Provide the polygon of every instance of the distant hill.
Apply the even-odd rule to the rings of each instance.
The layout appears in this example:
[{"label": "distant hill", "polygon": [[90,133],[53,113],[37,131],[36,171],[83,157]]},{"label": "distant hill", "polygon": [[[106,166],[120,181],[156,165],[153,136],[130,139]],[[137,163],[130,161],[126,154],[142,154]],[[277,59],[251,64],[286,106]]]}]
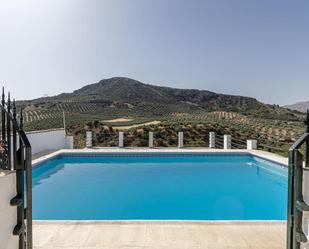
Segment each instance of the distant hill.
[{"label": "distant hill", "polygon": [[117,115],[117,110],[127,109],[127,113],[130,114],[149,116],[159,116],[164,114],[168,114],[182,112],[189,112],[191,113],[205,111],[203,112],[220,111],[237,112],[247,115],[266,118],[291,119],[295,118],[294,113],[284,108],[274,105],[268,105],[260,102],[253,98],[247,97],[223,94],[216,93],[205,90],[187,89],[179,89],[152,85],[143,83],[132,79],[121,77],[113,77],[115,78],[105,79],[93,84],[88,85],[71,93],[66,93],[51,97],[40,98],[30,101],[23,102],[23,105],[37,107],[33,109],[61,109],[60,105],[70,105],[90,107],[94,110],[105,108],[106,110],[112,108]]},{"label": "distant hill", "polygon": [[214,130],[220,133],[230,134],[244,140],[250,138],[259,140],[260,145],[265,144],[273,148],[279,146],[281,151],[287,149],[303,131],[302,114],[276,105],[270,105],[260,102],[254,98],[216,93],[207,90],[187,89],[179,89],[146,84],[133,79],[117,77],[105,79],[93,84],[87,85],[70,93],[64,93],[56,96],[18,102],[18,108],[24,108],[25,130],[33,130],[63,127],[63,112],[65,112],[67,132],[74,135],[77,146],[83,147],[85,132],[90,129],[95,133],[95,141],[102,145],[115,145],[117,138],[117,130],[125,130],[127,142],[132,141],[135,146],[147,143],[147,132],[150,128],[158,136],[157,141],[162,141],[161,145],[168,146],[175,144],[178,130],[185,131],[186,143],[197,146],[205,144],[208,130]]},{"label": "distant hill", "polygon": [[286,108],[297,111],[302,112],[307,112],[305,111],[309,110],[309,101],[303,101],[305,102],[300,102],[290,105],[285,106]]}]

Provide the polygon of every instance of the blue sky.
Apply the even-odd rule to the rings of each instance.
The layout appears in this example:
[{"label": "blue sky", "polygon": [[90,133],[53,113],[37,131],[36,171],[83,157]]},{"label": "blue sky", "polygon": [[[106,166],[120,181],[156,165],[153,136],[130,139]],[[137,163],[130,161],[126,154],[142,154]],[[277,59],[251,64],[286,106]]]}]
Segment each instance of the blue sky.
[{"label": "blue sky", "polygon": [[252,96],[266,103],[286,104],[309,99],[309,1],[304,0],[82,0],[0,0],[0,82],[20,100],[72,91],[87,84],[96,82],[101,79],[116,76],[130,77],[148,83],[183,88],[196,88],[231,94]]}]

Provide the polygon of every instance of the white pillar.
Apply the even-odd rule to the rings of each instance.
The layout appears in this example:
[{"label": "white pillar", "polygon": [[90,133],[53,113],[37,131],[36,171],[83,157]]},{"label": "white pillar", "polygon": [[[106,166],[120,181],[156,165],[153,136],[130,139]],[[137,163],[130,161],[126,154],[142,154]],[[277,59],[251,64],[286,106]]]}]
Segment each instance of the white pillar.
[{"label": "white pillar", "polygon": [[214,132],[209,132],[209,148],[215,148],[215,137],[216,133]]},{"label": "white pillar", "polygon": [[73,149],[74,147],[74,140],[73,136],[66,136],[65,141],[65,148],[68,149]]},{"label": "white pillar", "polygon": [[256,150],[257,148],[257,140],[247,140],[247,150]]},{"label": "white pillar", "polygon": [[122,148],[124,147],[124,133],[123,132],[119,132],[119,147]]},{"label": "white pillar", "polygon": [[183,143],[183,132],[178,132],[178,147],[181,148],[184,146]]},{"label": "white pillar", "polygon": [[149,147],[152,148],[154,147],[153,138],[153,132],[149,132]]},{"label": "white pillar", "polygon": [[230,149],[231,149],[231,135],[224,135],[224,148],[225,150]]},{"label": "white pillar", "polygon": [[86,148],[91,148],[92,146],[92,132],[91,131],[87,131],[86,134]]}]

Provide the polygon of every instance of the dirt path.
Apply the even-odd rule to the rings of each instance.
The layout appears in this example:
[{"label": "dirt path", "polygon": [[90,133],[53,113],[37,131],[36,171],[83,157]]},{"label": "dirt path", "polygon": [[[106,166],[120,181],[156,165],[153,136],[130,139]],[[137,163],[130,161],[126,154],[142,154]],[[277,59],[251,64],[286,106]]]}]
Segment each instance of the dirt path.
[{"label": "dirt path", "polygon": [[113,126],[113,129],[122,130],[120,131],[128,130],[132,128],[141,127],[141,126],[156,125],[161,123],[161,121],[152,121],[150,122],[149,122],[138,124],[126,126]]}]

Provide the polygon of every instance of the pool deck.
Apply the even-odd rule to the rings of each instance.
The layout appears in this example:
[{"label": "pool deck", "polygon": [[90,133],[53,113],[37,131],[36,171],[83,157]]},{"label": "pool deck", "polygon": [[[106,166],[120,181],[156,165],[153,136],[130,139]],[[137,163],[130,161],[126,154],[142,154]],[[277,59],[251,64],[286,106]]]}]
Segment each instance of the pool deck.
[{"label": "pool deck", "polygon": [[139,249],[246,249],[285,249],[286,225],[284,222],[270,222],[266,223],[262,222],[245,222],[237,223],[222,222],[188,223],[184,222],[180,223],[158,222],[122,223],[124,224],[95,222],[34,222],[34,249]]},{"label": "pool deck", "polygon": [[[254,222],[238,221],[222,222],[218,221],[210,222],[195,222],[179,221],[175,222],[167,221],[112,222],[106,221],[34,221],[34,249],[246,249],[284,249],[286,241],[286,223],[278,221],[262,221]],[[160,149],[138,148],[99,148],[97,149],[65,150],[57,151],[33,160],[34,165],[62,154],[73,153],[81,154],[86,153],[201,153],[248,153],[254,155],[282,164],[287,165],[287,159],[283,157],[267,152],[255,150],[233,150],[194,148],[164,148]]]}]

